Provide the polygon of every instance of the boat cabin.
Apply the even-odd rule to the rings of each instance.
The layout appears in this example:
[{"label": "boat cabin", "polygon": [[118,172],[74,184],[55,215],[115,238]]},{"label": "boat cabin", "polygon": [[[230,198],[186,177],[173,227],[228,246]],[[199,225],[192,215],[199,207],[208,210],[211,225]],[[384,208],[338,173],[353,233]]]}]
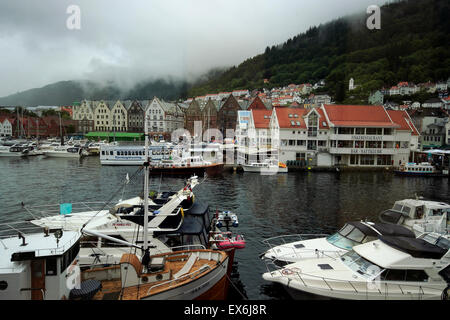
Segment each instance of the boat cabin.
[{"label": "boat cabin", "polygon": [[50,300],[69,299],[70,291],[77,285],[77,257],[80,246],[80,233],[73,231],[63,231],[59,229],[40,233],[28,234],[20,233],[16,236],[0,239],[0,300]]},{"label": "boat cabin", "polygon": [[450,205],[443,202],[421,200],[419,199],[403,199],[405,200],[396,201],[393,208],[385,211],[380,214],[380,220],[387,223],[403,225],[420,233],[427,232],[435,232],[442,233],[448,231],[450,224]]}]

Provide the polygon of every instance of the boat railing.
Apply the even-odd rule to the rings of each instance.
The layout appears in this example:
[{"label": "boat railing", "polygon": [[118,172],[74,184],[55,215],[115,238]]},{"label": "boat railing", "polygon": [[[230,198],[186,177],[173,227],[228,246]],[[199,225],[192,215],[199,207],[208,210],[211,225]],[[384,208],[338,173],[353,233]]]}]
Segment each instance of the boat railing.
[{"label": "boat railing", "polygon": [[[36,220],[47,217],[59,215],[61,214],[61,204],[50,204],[46,205],[33,206],[23,205],[23,207],[27,212],[30,215]],[[71,212],[68,214],[79,213],[89,211],[94,211],[108,210],[114,206],[113,204],[109,204],[106,202],[97,201],[99,202],[77,202],[71,203]]]},{"label": "boat railing", "polygon": [[329,234],[291,234],[287,235],[284,235],[272,237],[264,240],[262,240],[262,242],[272,248],[279,245],[286,244],[296,241],[303,241],[305,240],[329,236]]},{"label": "boat railing", "polygon": [[318,281],[322,281],[330,291],[340,292],[349,291],[344,289],[343,284],[348,285],[347,289],[353,291],[358,294],[364,294],[368,298],[368,294],[384,296],[384,298],[388,298],[390,294],[394,294],[410,295],[412,299],[414,294],[417,294],[417,298],[421,299],[426,295],[425,290],[429,293],[434,292],[438,295],[442,293],[442,289],[424,285],[414,284],[406,284],[399,281],[386,281],[374,279],[369,279],[365,281],[351,280],[345,280],[318,276],[297,271],[297,268],[283,268],[277,267],[276,271],[270,271],[269,264],[266,264],[268,272],[273,276],[292,277],[297,278],[302,283],[304,287],[313,287],[307,283],[313,280],[316,284]]},{"label": "boat railing", "polygon": [[43,228],[38,226],[36,226],[28,222],[24,221],[20,221],[16,222],[8,222],[0,223],[0,242],[1,240],[2,239],[9,238],[13,236],[17,236],[19,234],[26,236],[36,233],[43,233]]},{"label": "boat railing", "polygon": [[[266,239],[262,241],[265,244],[272,250],[272,254],[276,256],[277,260],[282,260],[282,258],[292,257],[292,255],[300,259],[303,258],[312,258],[311,255],[313,254],[318,258],[326,256],[334,259],[340,257],[341,250],[323,250],[313,249],[297,248],[290,244],[293,242],[325,237],[330,236],[327,234],[294,234],[290,235],[286,235],[278,236]],[[275,247],[280,247],[286,251],[281,254],[274,250]],[[307,254],[307,256],[303,255]]]},{"label": "boat railing", "polygon": [[158,284],[156,284],[149,288],[146,295],[150,295],[150,292],[154,289],[161,286],[167,285],[171,288],[174,283],[178,283],[186,279],[192,279],[200,274],[212,269],[212,267],[208,265],[203,265],[203,266],[196,270],[192,272],[179,277],[179,278],[168,280]]},{"label": "boat railing", "polygon": [[170,250],[173,251],[193,250],[205,250],[206,248],[204,245],[200,244],[193,244],[191,245],[186,245],[176,246],[170,247]]},{"label": "boat railing", "polygon": [[[5,239],[13,237],[22,237],[25,244],[28,237],[34,234],[38,234],[39,233],[44,234],[44,228],[30,224],[29,222],[11,222],[9,223],[0,223],[0,244],[6,249],[7,247],[3,241]],[[77,232],[71,238],[62,245],[58,243],[60,241],[55,241],[55,245],[54,247],[35,249],[36,256],[40,256],[51,255],[59,253],[64,252],[77,242],[76,241],[81,237]]]}]

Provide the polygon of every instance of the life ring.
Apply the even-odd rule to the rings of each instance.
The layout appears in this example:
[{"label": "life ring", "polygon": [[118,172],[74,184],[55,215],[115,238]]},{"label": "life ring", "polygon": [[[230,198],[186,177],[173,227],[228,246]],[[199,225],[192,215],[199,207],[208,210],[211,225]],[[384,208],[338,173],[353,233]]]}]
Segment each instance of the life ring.
[{"label": "life ring", "polygon": [[280,272],[284,275],[291,275],[295,273],[291,270],[289,269],[284,269]]}]

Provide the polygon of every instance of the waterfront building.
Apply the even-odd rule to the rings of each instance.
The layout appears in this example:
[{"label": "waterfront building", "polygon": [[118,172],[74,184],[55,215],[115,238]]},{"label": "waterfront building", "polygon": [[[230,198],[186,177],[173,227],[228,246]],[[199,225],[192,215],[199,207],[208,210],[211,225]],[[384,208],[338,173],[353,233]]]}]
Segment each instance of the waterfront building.
[{"label": "waterfront building", "polygon": [[[185,123],[184,128],[189,131],[192,137],[194,136],[195,122],[198,122],[203,123],[203,114],[198,101],[197,100],[193,100],[189,105],[189,106],[185,113]],[[202,131],[204,130],[206,129],[202,129]]]},{"label": "waterfront building", "polygon": [[130,106],[127,111],[128,111],[128,130],[129,132],[140,133],[144,132],[144,127],[145,107],[148,103],[148,101],[144,100],[141,101],[135,100],[130,104]]},{"label": "waterfront building", "polygon": [[95,103],[93,108],[94,114],[94,130],[97,131],[109,131],[111,130],[113,125],[112,122],[111,108],[115,105],[113,101],[106,101],[102,100]]},{"label": "waterfront building", "polygon": [[122,101],[118,100],[113,106],[110,113],[111,113],[111,131],[118,132],[127,132],[128,130],[128,113],[127,109],[131,106],[132,101],[128,100],[122,102]]},{"label": "waterfront building", "polygon": [[0,133],[1,136],[12,136],[12,124],[10,120],[6,117],[0,117],[1,130]]},{"label": "waterfront building", "polygon": [[409,161],[410,152],[417,148],[417,138],[419,134],[412,121],[406,111],[387,110],[382,106],[324,105],[321,108],[329,125],[329,153],[331,157],[331,165],[368,166],[396,166]]},{"label": "waterfront building", "polygon": [[239,112],[236,131],[239,148],[238,160],[242,162],[248,159],[249,155],[260,149],[264,149],[277,156],[279,161],[303,166],[307,165],[329,167],[338,165],[353,166],[396,166],[409,161],[411,151],[417,151],[419,144],[419,133],[407,112],[403,110],[387,110],[382,106],[330,105],[324,104],[320,107],[308,109],[275,107],[271,113],[264,110],[250,110],[248,114],[243,111]]},{"label": "waterfront building", "polygon": [[305,109],[303,108],[274,108],[270,121],[270,127],[272,139],[272,145],[279,148],[278,153],[280,162],[294,161],[304,164],[323,166],[331,166],[331,156],[329,152],[329,128],[327,120],[322,109],[318,108]]},{"label": "waterfront building", "polygon": [[94,106],[95,102],[91,101],[83,100],[79,105],[75,105],[73,109],[72,119],[78,121],[79,133],[85,134],[95,130],[94,110]]},{"label": "waterfront building", "polygon": [[237,151],[237,155],[236,159],[238,164],[248,164],[254,162],[261,162],[270,157],[274,157],[278,158],[277,148],[272,148],[272,140],[270,128],[270,119],[272,114],[272,110],[262,109],[254,109],[250,110],[244,110],[238,111],[236,129]]},{"label": "waterfront building", "polygon": [[248,110],[271,110],[272,108],[271,104],[269,103],[265,103],[261,100],[260,96],[256,96],[252,101],[247,109]]},{"label": "waterfront building", "polygon": [[[226,129],[231,129],[235,130],[236,128],[237,113],[241,108],[237,100],[233,95],[229,95],[228,97],[218,112],[217,117],[217,125],[218,129],[222,132],[224,138],[226,138]],[[232,136],[228,138],[233,138]]]},{"label": "waterfront building", "polygon": [[218,129],[217,119],[218,111],[223,103],[222,101],[217,101],[209,99],[206,104],[202,110],[202,115],[203,137],[203,141],[209,142],[216,139],[215,133],[209,131],[212,129]]},{"label": "waterfront building", "polygon": [[145,115],[148,120],[148,127],[151,134],[155,135],[159,135],[168,136],[174,131],[184,126],[184,118],[185,116],[182,110],[177,104],[164,101],[165,100],[154,97],[148,104],[148,105],[145,109]]}]

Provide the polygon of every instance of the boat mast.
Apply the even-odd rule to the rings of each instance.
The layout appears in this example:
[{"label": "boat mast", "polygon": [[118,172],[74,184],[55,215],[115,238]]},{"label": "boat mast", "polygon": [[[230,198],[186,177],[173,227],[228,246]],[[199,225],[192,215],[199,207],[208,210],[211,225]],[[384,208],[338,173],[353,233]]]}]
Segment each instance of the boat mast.
[{"label": "boat mast", "polygon": [[61,110],[59,113],[60,130],[61,146],[65,145],[64,144],[64,139],[62,134],[62,130],[61,117]]},{"label": "boat mast", "polygon": [[150,261],[150,255],[148,245],[148,207],[149,185],[149,156],[148,125],[148,115],[144,119],[144,129],[145,145],[144,176],[144,214],[143,239],[144,247],[143,245],[144,253],[142,259],[142,264],[147,267]]}]

